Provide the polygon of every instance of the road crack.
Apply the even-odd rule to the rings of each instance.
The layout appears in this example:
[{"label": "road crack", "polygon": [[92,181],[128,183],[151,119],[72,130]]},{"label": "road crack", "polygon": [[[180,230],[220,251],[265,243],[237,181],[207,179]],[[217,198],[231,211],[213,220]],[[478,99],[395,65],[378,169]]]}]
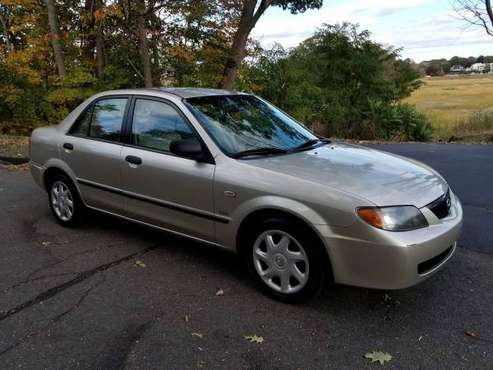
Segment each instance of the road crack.
[{"label": "road crack", "polygon": [[32,306],[49,299],[59,294],[69,288],[80,283],[98,273],[102,271],[105,271],[120,264],[147,253],[152,250],[156,249],[159,245],[154,245],[121,258],[85,271],[78,273],[77,276],[70,280],[42,292],[35,297],[9,310],[0,312],[0,322]]},{"label": "road crack", "polygon": [[69,272],[57,274],[44,275],[39,277],[33,277],[38,273],[47,270],[64,263],[76,257],[95,252],[105,249],[110,248],[121,245],[121,243],[115,243],[117,244],[112,244],[89,249],[81,252],[74,253],[62,259],[55,262],[39,268],[34,270],[30,273],[22,280],[3,290],[5,293],[9,291],[29,283],[47,278],[51,278],[60,276],[77,274],[77,272]]},{"label": "road crack", "polygon": [[29,339],[35,336],[49,328],[64,317],[72,312],[80,306],[89,295],[89,294],[106,281],[106,277],[103,273],[102,279],[97,282],[86,290],[79,298],[76,303],[66,310],[58,315],[51,319],[50,319],[48,323],[37,330],[29,333],[13,344],[0,351],[0,356],[1,356],[15,349]]}]

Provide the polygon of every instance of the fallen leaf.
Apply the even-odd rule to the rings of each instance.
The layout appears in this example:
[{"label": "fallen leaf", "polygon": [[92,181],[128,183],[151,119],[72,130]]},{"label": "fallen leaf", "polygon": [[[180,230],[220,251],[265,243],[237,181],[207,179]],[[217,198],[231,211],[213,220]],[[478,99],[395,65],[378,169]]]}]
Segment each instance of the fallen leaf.
[{"label": "fallen leaf", "polygon": [[374,362],[378,362],[382,365],[386,362],[390,361],[393,357],[388,353],[383,352],[379,351],[374,351],[370,353],[366,353],[364,357],[371,360],[372,364]]},{"label": "fallen leaf", "polygon": [[224,294],[224,293],[223,289],[219,288],[216,292],[216,296],[223,296]]},{"label": "fallen leaf", "polygon": [[465,331],[465,335],[472,337],[478,337],[478,334],[474,332],[469,331]]},{"label": "fallen leaf", "polygon": [[138,267],[145,268],[146,266],[146,265],[143,261],[139,260],[138,259],[135,263],[136,266]]},{"label": "fallen leaf", "polygon": [[203,338],[203,334],[196,332],[194,332],[190,335],[195,336],[199,338]]},{"label": "fallen leaf", "polygon": [[252,335],[246,335],[248,336],[244,336],[244,340],[245,339],[251,342],[251,343],[255,343],[260,344],[264,342],[264,338],[262,336]]}]

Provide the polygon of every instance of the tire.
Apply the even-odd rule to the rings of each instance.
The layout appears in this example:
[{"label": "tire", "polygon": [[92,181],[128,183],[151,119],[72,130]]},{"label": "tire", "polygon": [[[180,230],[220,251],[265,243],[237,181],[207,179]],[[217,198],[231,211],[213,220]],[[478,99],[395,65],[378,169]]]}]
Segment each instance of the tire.
[{"label": "tire", "polygon": [[50,179],[48,186],[48,195],[50,208],[58,223],[65,227],[75,227],[79,225],[82,219],[84,211],[84,206],[80,198],[77,190],[70,179],[65,175],[61,174],[57,174]]},{"label": "tire", "polygon": [[328,278],[332,275],[325,249],[319,239],[309,227],[286,219],[268,219],[261,222],[256,226],[247,231],[242,250],[243,257],[250,272],[263,292],[275,299],[288,303],[303,302],[319,294],[328,284]]}]

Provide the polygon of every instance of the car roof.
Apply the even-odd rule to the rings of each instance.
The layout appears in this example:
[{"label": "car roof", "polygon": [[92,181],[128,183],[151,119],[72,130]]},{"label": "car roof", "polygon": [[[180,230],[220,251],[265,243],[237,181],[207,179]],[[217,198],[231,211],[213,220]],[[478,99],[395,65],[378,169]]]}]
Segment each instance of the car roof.
[{"label": "car roof", "polygon": [[158,88],[160,91],[172,94],[184,98],[188,98],[210,96],[233,95],[241,94],[240,93],[230,90],[206,88],[178,87],[174,88],[170,87],[171,88]]}]

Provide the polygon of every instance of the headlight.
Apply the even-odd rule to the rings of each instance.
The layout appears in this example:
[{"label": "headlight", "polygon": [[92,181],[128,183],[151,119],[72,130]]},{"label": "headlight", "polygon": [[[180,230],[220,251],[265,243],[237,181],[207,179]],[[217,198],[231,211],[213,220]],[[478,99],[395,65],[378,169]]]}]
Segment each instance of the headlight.
[{"label": "headlight", "polygon": [[420,210],[413,206],[394,206],[390,207],[362,207],[357,209],[357,213],[361,219],[373,226],[384,230],[395,231],[407,231],[422,228],[428,226],[428,223]]}]

